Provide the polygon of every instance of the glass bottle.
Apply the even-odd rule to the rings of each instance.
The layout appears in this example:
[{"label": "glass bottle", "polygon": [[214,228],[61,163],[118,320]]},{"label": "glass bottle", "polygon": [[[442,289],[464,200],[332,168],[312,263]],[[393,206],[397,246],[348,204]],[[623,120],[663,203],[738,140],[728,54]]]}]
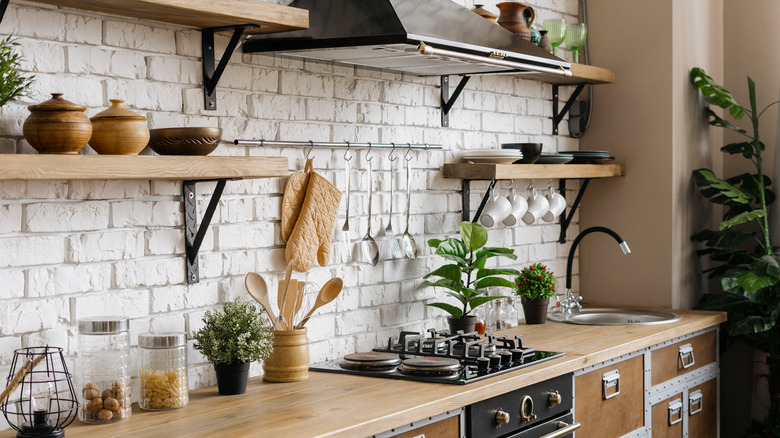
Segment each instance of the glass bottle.
[{"label": "glass bottle", "polygon": [[513,296],[506,299],[505,310],[506,308],[506,314],[507,328],[517,327],[519,318],[518,312],[516,306],[516,300],[514,296]]},{"label": "glass bottle", "polygon": [[186,346],[187,340],[186,334],[182,332],[167,332],[165,333],[146,333],[140,334],[138,340],[140,357],[139,362],[140,392],[139,407],[148,410],[165,410],[181,408],[187,405],[189,400],[188,393],[187,362]]},{"label": "glass bottle", "polygon": [[96,424],[119,421],[131,417],[131,401],[130,346],[128,330],[129,322],[126,317],[86,317],[78,321],[78,390],[80,407],[79,418],[83,423]]}]

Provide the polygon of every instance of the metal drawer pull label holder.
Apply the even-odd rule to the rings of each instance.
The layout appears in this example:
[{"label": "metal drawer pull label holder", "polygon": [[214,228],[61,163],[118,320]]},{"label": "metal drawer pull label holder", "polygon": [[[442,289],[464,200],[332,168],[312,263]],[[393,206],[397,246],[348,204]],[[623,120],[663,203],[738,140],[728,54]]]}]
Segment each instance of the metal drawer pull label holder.
[{"label": "metal drawer pull label holder", "polygon": [[[602,396],[604,400],[612,398],[616,396],[620,393],[620,374],[618,370],[614,370],[603,374],[602,379]],[[608,393],[608,389],[614,387],[615,387],[615,391],[609,394]]]},{"label": "metal drawer pull label holder", "polygon": [[[695,364],[695,358],[692,345],[690,344],[686,344],[679,347],[679,358],[681,366],[685,369],[689,368]],[[686,362],[686,358],[689,359],[689,362]]]},{"label": "metal drawer pull label holder", "polygon": [[581,423],[576,423],[568,424],[562,421],[558,421],[557,424],[558,430],[555,431],[541,437],[542,438],[560,438],[570,434],[581,427]]},{"label": "metal drawer pull label holder", "polygon": [[[682,403],[682,399],[678,399],[669,403],[668,407],[668,411],[669,419],[668,417],[669,426],[674,425],[682,421],[682,409],[683,405]],[[677,415],[677,419],[673,419],[675,415]]]},{"label": "metal drawer pull label holder", "polygon": [[[689,393],[689,416],[696,414],[702,411],[702,402],[703,396],[701,390],[697,390]],[[697,406],[696,410],[693,406]]]}]

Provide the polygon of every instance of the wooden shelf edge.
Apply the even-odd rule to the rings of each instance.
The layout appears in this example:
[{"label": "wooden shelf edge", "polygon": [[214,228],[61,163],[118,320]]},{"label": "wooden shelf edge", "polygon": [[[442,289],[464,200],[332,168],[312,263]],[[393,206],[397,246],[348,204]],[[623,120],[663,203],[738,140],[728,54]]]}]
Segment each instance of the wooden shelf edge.
[{"label": "wooden shelf edge", "polygon": [[615,82],[615,75],[614,71],[604,68],[590,65],[576,64],[572,63],[570,70],[572,73],[572,77],[565,77],[556,75],[539,73],[531,74],[523,74],[521,77],[525,79],[530,79],[548,83],[561,85],[585,83],[594,84],[607,84]]},{"label": "wooden shelf edge", "polygon": [[269,3],[259,0],[30,0],[36,2],[102,13],[112,14],[195,27],[200,28],[233,26],[247,24],[257,24],[260,28],[247,31],[247,33],[268,33],[308,28],[308,10]]},{"label": "wooden shelf edge", "polygon": [[482,164],[448,163],[443,165],[443,177],[448,178],[479,180],[505,179],[584,178],[599,178],[625,176],[626,172],[625,165],[619,164]]},{"label": "wooden shelf edge", "polygon": [[161,156],[143,155],[139,156],[18,154],[0,156],[0,180],[103,180],[107,179],[150,180],[240,179],[244,179],[289,176],[287,157],[188,156]]}]

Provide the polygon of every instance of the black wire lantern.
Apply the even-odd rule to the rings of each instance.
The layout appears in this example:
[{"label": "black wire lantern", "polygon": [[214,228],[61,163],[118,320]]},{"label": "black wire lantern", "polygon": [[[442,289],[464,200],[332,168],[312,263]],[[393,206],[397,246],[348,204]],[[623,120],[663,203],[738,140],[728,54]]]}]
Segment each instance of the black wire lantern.
[{"label": "black wire lantern", "polygon": [[8,422],[17,432],[17,438],[55,438],[64,437],[63,428],[72,423],[78,411],[78,403],[72,382],[72,376],[66,366],[62,348],[46,346],[24,348],[15,350],[11,368],[6,382],[9,387],[18,386],[11,390],[11,395],[0,404],[0,410]]}]

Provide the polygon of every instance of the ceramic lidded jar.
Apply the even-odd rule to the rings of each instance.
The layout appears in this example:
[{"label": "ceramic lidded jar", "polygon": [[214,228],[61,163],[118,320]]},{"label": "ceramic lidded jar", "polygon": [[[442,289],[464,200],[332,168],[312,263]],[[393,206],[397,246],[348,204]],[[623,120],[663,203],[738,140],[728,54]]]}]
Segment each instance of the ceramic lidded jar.
[{"label": "ceramic lidded jar", "polygon": [[48,154],[77,154],[86,144],[92,134],[92,125],[84,112],[87,107],[75,104],[63,98],[61,93],[51,93],[52,98],[39,104],[27,106],[30,113],[23,125],[23,134],[25,138],[39,153]]},{"label": "ceramic lidded jar", "polygon": [[123,105],[125,101],[117,99],[110,99],[111,107],[97,114],[90,119],[93,127],[92,136],[89,141],[89,145],[100,154],[127,155],[136,155],[144,149],[148,143],[150,136],[145,117],[128,109]]}]

